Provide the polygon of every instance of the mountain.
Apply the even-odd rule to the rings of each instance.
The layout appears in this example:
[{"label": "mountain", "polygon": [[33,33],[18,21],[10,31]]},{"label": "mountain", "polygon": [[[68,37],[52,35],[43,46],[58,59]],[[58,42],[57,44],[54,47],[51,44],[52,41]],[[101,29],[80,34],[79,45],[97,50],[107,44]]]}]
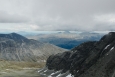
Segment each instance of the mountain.
[{"label": "mountain", "polygon": [[12,34],[0,34],[0,59],[8,60],[13,61],[35,61],[42,60],[46,59],[49,55],[54,54],[65,51],[64,49],[58,47],[47,43],[43,43],[32,39],[28,39],[25,37],[21,35],[14,33],[10,33]]},{"label": "mountain", "polygon": [[73,33],[69,31],[64,31],[66,32],[53,33],[55,34],[51,33],[53,34],[41,34],[33,36],[25,36],[28,38],[36,39],[37,40],[45,43],[49,43],[60,47],[63,48],[68,49],[72,49],[74,47],[79,45],[84,42],[89,41],[97,41],[105,34],[100,33],[96,33],[86,32],[77,33]]},{"label": "mountain", "polygon": [[75,47],[69,51],[61,53],[55,55],[51,55],[47,60],[46,67],[38,71],[44,77],[115,77],[115,32],[110,32],[102,37],[99,41],[90,41],[83,43],[78,46]]}]

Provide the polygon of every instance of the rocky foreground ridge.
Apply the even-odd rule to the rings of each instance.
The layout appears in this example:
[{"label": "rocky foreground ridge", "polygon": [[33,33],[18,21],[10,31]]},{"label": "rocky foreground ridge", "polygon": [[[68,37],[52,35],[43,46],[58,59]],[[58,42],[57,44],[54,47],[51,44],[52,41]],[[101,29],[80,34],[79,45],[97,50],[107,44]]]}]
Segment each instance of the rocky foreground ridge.
[{"label": "rocky foreground ridge", "polygon": [[70,51],[64,52],[65,53],[60,53],[55,55],[51,55],[47,60],[46,67],[38,72],[44,77],[115,77],[115,32],[111,32],[109,33],[108,34],[103,36],[99,41],[91,41],[83,43],[78,46],[74,48]]},{"label": "rocky foreground ridge", "polygon": [[12,33],[10,34],[0,34],[0,60],[16,61],[37,61],[44,60],[50,56],[48,55],[59,53],[65,51],[64,49],[58,47],[47,43],[43,43],[32,39],[28,39],[23,36],[20,35],[16,33]]}]

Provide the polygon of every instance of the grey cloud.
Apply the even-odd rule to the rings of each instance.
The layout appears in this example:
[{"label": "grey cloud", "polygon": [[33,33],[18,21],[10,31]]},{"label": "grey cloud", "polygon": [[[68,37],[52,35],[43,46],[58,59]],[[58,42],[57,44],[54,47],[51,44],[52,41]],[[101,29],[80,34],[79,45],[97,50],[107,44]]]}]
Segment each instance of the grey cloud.
[{"label": "grey cloud", "polygon": [[30,20],[25,17],[18,15],[13,14],[15,15],[8,14],[7,12],[1,12],[0,10],[0,23],[21,23],[28,22]]},{"label": "grey cloud", "polygon": [[[111,30],[111,28],[114,28],[114,23],[107,23],[106,21],[102,22],[97,22],[97,20],[95,20],[95,16],[107,15],[111,14],[115,15],[115,0],[8,0],[1,0],[0,5],[0,10],[2,10],[6,12],[7,13],[2,15],[0,12],[0,22],[6,22],[23,23],[34,24],[38,26],[39,28],[35,30],[87,30]],[[100,29],[100,27],[102,28],[104,29]]]}]

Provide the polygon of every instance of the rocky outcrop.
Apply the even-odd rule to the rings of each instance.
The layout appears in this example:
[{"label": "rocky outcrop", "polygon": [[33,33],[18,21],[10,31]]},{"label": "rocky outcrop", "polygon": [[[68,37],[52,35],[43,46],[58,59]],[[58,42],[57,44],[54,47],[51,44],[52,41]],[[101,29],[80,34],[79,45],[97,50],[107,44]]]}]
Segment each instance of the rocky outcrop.
[{"label": "rocky outcrop", "polygon": [[0,59],[2,59],[14,61],[33,61],[44,60],[50,56],[48,55],[59,53],[65,51],[64,49],[58,47],[47,43],[43,43],[35,40],[29,39],[26,38],[20,35],[15,33],[10,33],[12,34],[0,34]]},{"label": "rocky outcrop", "polygon": [[[55,55],[51,55],[47,60],[46,66],[48,69],[49,70],[59,71],[61,70],[62,75],[58,76],[59,77],[65,77],[69,75],[69,73],[75,77],[114,77],[115,75],[115,32],[111,32],[101,38],[100,41],[88,42],[83,43],[80,45],[74,48],[70,51],[64,52],[65,53],[60,53]],[[52,77],[54,76],[49,76]]]}]

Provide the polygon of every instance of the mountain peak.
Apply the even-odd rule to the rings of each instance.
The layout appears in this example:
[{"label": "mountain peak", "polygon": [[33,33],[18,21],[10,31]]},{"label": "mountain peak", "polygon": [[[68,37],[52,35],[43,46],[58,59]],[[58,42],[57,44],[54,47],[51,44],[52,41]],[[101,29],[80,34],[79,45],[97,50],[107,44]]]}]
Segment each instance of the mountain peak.
[{"label": "mountain peak", "polygon": [[19,34],[15,33],[11,33],[9,34],[0,34],[0,38],[3,38],[12,39],[16,41],[22,42],[22,40],[27,41],[29,40],[25,37]]},{"label": "mountain peak", "polygon": [[20,35],[14,32],[9,34],[14,35]]}]

